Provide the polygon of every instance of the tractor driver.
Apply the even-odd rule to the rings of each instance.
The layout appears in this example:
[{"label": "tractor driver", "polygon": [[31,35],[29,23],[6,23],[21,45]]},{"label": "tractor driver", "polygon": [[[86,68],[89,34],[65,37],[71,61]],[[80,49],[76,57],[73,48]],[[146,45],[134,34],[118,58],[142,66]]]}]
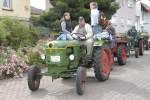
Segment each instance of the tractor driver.
[{"label": "tractor driver", "polygon": [[78,34],[82,35],[82,37],[80,37],[81,41],[79,42],[87,47],[87,57],[91,57],[92,55],[92,51],[93,37],[92,27],[87,23],[85,21],[84,17],[80,16],[82,17],[79,17],[79,25],[77,25],[74,29],[72,33],[72,37],[76,39],[78,38],[78,37],[77,33]]},{"label": "tractor driver", "polygon": [[128,31],[128,36],[135,38],[136,38],[137,34],[137,30],[136,30],[135,26],[131,26],[133,27]]}]

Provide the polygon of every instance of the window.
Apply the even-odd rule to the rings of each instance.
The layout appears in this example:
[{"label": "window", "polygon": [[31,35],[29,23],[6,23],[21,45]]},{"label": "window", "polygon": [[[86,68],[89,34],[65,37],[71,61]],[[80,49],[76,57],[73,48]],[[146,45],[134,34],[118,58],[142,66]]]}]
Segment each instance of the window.
[{"label": "window", "polygon": [[12,5],[12,0],[3,0],[3,6],[4,8],[8,8],[11,9],[12,7],[11,3]]}]

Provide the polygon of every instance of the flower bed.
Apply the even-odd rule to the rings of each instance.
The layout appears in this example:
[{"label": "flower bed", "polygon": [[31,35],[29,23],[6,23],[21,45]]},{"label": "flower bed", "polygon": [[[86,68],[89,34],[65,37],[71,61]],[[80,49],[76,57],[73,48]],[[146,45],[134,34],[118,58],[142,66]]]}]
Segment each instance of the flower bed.
[{"label": "flower bed", "polygon": [[39,41],[38,41],[36,46],[31,48],[32,47],[27,47],[19,48],[16,53],[16,51],[9,47],[0,46],[0,79],[12,77],[23,77],[23,73],[27,71],[30,65],[32,66],[33,65],[42,67],[46,67],[46,65],[43,59],[44,59],[44,53],[45,55],[44,49],[44,45],[47,41],[48,40],[44,41],[46,40],[41,40]]},{"label": "flower bed", "polygon": [[3,79],[1,78],[16,77],[23,77],[23,73],[27,71],[28,66],[22,59],[18,57],[16,52],[9,48],[1,48],[0,51],[0,78]]}]

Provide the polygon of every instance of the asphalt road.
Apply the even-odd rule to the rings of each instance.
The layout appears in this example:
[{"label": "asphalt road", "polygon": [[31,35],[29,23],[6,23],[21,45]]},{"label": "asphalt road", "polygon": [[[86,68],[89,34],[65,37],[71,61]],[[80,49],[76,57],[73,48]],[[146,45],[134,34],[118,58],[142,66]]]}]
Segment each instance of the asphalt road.
[{"label": "asphalt road", "polygon": [[35,92],[31,92],[28,88],[27,83],[27,77],[22,78],[20,79],[16,79],[0,80],[0,100],[150,100],[150,51],[146,51],[144,56],[143,56],[139,58],[134,58],[134,56],[130,57],[127,62],[128,63],[124,66],[119,66],[116,64],[112,67],[114,67],[110,75],[110,77],[108,81],[104,82],[98,82],[94,77],[93,71],[89,70],[88,74],[88,78],[86,84],[86,88],[85,93],[83,96],[79,96],[76,94],[75,85],[75,79],[71,79],[67,80],[58,79],[53,82],[51,81],[51,77],[44,77],[41,81],[40,89],[39,90]]}]

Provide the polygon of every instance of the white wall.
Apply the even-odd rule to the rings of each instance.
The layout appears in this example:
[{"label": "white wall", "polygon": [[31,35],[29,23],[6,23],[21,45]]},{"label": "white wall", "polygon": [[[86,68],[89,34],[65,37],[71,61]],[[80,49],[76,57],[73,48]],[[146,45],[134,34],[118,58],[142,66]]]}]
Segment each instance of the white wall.
[{"label": "white wall", "polygon": [[[113,15],[112,20],[111,18],[113,24],[116,29],[117,32],[126,32],[131,26],[135,25],[137,21],[136,12],[136,0],[133,0],[133,2],[133,3],[132,7],[129,7],[128,4],[128,0],[116,0],[116,3],[117,1],[120,5],[120,9],[118,9],[118,11]],[[144,29],[143,29],[144,31],[149,33],[150,35],[150,12],[144,12]],[[142,31],[141,29],[140,27],[140,31]],[[132,0],[129,0],[131,1],[132,1]]]},{"label": "white wall", "polygon": [[135,25],[136,18],[135,14],[136,16],[135,9],[135,1],[133,0],[133,4],[131,5],[132,6],[128,5],[128,0],[117,0],[117,1],[120,5],[120,9],[117,10],[119,11],[115,12],[117,13],[113,15],[112,20],[114,22],[112,22],[114,26],[115,27],[117,32],[119,32],[123,33],[127,31],[131,26]]},{"label": "white wall", "polygon": [[150,12],[145,12],[144,15],[144,21],[145,19],[144,24],[144,31],[148,32],[150,35]]}]

